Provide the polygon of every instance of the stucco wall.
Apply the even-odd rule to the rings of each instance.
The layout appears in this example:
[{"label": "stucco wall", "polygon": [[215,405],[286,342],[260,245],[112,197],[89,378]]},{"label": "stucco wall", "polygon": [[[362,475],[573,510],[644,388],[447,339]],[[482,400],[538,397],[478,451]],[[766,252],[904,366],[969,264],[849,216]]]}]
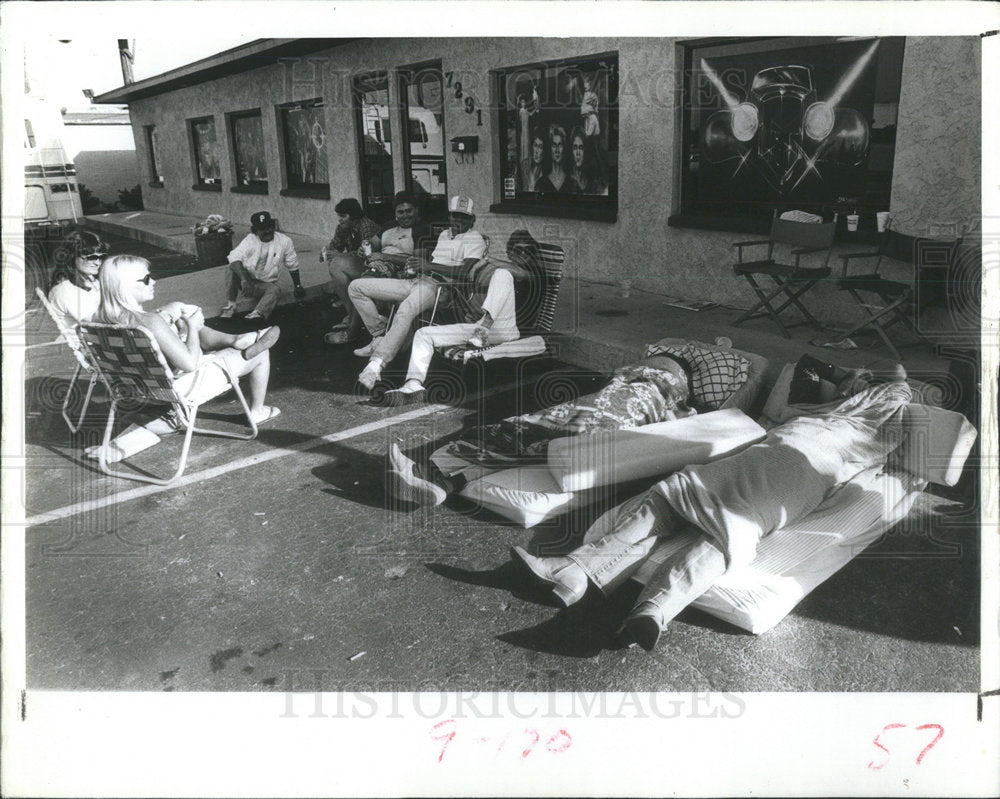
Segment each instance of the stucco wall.
[{"label": "stucco wall", "polygon": [[[586,278],[614,282],[628,277],[639,288],[746,308],[755,300],[745,281],[732,275],[733,241],[747,238],[746,234],[670,228],[666,220],[677,207],[675,184],[676,49],[674,39],[480,39],[434,40],[382,40],[377,48],[361,42],[314,55],[294,69],[285,64],[262,68],[130,104],[147,208],[197,215],[220,213],[244,221],[255,209],[270,208],[285,229],[324,236],[334,228],[333,206],[340,197],[359,195],[358,160],[349,76],[362,71],[388,70],[440,59],[444,71],[454,71],[483,112],[483,127],[446,93],[445,136],[479,135],[480,149],[473,163],[447,162],[448,191],[470,195],[477,203],[478,228],[501,241],[514,229],[525,227],[537,238],[562,243],[569,253],[569,269]],[[619,215],[615,223],[489,214],[489,204],[499,198],[500,184],[494,177],[494,118],[490,112],[490,69],[610,51],[619,52],[620,77]],[[932,38],[906,43],[892,209],[903,217],[907,233],[924,231],[950,207],[965,217],[978,216],[980,82],[978,40]],[[230,152],[224,113],[260,107],[262,111],[270,186],[270,196],[234,195],[230,162],[222,160],[222,194],[194,191],[186,119],[214,114],[222,153]],[[275,105],[320,96],[325,97],[331,201],[281,197],[281,162],[276,132]],[[811,305],[819,317],[840,323],[854,315],[850,304],[831,284],[817,287]],[[148,189],[149,171],[143,125],[157,124],[166,186]],[[397,148],[394,165],[397,187],[402,185],[402,157]],[[970,168],[954,169],[955,153],[969,160]],[[397,104],[396,81],[390,81],[391,103]],[[942,198],[933,193],[937,186],[948,187]],[[936,113],[926,114],[929,99]]]},{"label": "stucco wall", "polygon": [[978,225],[981,215],[981,46],[979,37],[909,37],[906,42],[891,203],[895,226],[901,231],[918,235],[944,235],[949,231],[960,232],[963,226]]}]

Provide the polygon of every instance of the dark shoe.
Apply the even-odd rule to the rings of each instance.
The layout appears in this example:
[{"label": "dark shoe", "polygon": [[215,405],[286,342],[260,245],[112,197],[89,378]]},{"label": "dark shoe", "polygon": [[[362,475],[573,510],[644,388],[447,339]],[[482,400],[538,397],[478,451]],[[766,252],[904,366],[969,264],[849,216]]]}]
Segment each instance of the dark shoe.
[{"label": "dark shoe", "polygon": [[662,615],[657,607],[648,602],[644,602],[633,610],[625,621],[625,626],[631,638],[646,651],[652,651],[655,647],[662,630],[661,620]]},{"label": "dark shoe", "polygon": [[536,581],[547,587],[551,587],[554,594],[564,606],[568,607],[578,601],[585,595],[588,585],[587,575],[579,565],[565,558],[541,558],[533,556],[519,546],[511,547],[511,560],[525,568]]},{"label": "dark shoe", "polygon": [[389,457],[392,468],[389,473],[389,483],[390,495],[395,498],[422,506],[437,506],[444,502],[447,497],[447,493],[445,489],[428,480],[424,479],[416,474],[416,463],[402,454],[397,444],[393,443],[390,448]]},{"label": "dark shoe", "polygon": [[410,392],[406,392],[399,389],[394,389],[385,392],[377,404],[382,407],[400,407],[415,404],[419,404],[425,402],[426,396],[426,391],[422,389]]}]

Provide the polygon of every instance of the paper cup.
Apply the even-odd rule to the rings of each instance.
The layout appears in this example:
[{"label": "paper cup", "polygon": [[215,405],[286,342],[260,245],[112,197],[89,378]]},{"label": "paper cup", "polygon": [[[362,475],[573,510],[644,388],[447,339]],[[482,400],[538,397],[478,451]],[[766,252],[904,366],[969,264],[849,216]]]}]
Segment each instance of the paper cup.
[{"label": "paper cup", "polygon": [[883,232],[886,230],[889,218],[889,212],[884,211],[882,212],[877,212],[876,214],[877,226],[878,232]]},{"label": "paper cup", "polygon": [[847,231],[856,231],[858,227],[858,223],[859,217],[857,214],[851,214],[846,216],[847,224]]}]

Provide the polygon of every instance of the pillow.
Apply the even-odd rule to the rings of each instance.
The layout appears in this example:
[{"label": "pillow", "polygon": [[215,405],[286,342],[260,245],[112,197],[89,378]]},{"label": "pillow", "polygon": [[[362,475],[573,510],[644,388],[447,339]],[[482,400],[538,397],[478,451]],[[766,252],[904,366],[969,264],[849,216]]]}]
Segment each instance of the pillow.
[{"label": "pillow", "polygon": [[694,402],[707,410],[717,410],[747,382],[750,365],[748,360],[735,352],[703,346],[692,342],[679,343],[676,339],[665,339],[647,347],[646,357],[663,353],[683,358],[690,364],[692,371],[692,398]]},{"label": "pillow", "polygon": [[527,528],[553,517],[586,505],[588,498],[586,492],[573,492],[563,491],[554,479],[545,463],[526,465],[499,471],[469,482],[459,493],[463,496],[490,510]]}]

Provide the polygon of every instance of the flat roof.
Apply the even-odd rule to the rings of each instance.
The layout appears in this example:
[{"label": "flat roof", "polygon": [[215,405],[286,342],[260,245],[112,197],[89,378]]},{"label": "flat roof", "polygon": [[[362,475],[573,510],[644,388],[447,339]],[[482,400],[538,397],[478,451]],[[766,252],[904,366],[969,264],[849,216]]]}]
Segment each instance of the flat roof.
[{"label": "flat roof", "polygon": [[357,40],[344,38],[334,39],[311,38],[307,39],[259,39],[219,53],[158,75],[117,88],[94,97],[94,102],[102,104],[123,103],[154,96],[226,76],[274,64],[278,58],[299,56],[345,44]]}]

